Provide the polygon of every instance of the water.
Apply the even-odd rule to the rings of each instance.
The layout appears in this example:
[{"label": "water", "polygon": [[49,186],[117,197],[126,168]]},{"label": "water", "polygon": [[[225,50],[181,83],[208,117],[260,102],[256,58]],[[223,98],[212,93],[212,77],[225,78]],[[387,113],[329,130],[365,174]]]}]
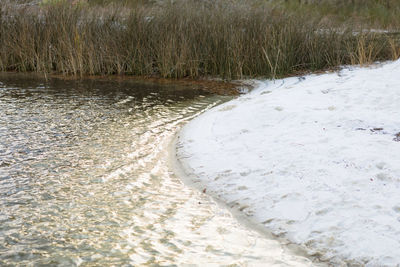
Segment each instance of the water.
[{"label": "water", "polygon": [[184,185],[172,172],[168,164],[168,145],[175,133],[183,123],[203,110],[227,100],[223,97],[208,95],[204,92],[171,86],[160,86],[130,82],[90,81],[69,81],[53,79],[47,82],[37,78],[14,74],[0,74],[0,265],[108,266],[126,266],[149,265],[153,266],[212,265],[252,266],[309,264],[305,258],[291,254],[276,241],[248,229],[237,222],[231,214],[217,205],[205,195]]}]

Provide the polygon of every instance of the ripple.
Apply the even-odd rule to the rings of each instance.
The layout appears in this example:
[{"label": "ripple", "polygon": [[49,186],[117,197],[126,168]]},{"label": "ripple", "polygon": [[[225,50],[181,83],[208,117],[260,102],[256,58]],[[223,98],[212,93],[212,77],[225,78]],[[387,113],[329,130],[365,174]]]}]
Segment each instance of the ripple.
[{"label": "ripple", "polygon": [[178,265],[193,264],[238,265],[271,264],[284,265],[292,263],[308,265],[309,261],[302,257],[286,253],[280,244],[244,227],[237,222],[228,211],[222,209],[206,196],[183,185],[168,167],[168,145],[175,133],[184,122],[200,112],[228,99],[216,96],[199,97],[205,92],[131,83],[51,80],[47,82],[30,77],[22,77],[10,74],[0,76],[0,112],[5,115],[0,117],[0,265],[59,265],[78,266],[83,264],[98,265]]}]

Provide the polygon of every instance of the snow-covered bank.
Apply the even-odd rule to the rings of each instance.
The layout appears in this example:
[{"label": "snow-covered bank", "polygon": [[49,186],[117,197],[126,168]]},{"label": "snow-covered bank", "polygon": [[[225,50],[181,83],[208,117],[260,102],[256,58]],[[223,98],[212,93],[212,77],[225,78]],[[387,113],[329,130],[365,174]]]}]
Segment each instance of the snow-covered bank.
[{"label": "snow-covered bank", "polygon": [[352,263],[370,266],[397,266],[400,261],[400,62],[396,61],[368,68],[348,68],[336,73],[289,78],[281,80],[260,82],[259,87],[250,93],[210,110],[192,121],[183,129],[178,140],[177,149],[178,157],[187,171],[195,174],[194,182],[201,184],[210,192],[232,206],[236,205],[256,221],[263,224],[275,234],[284,236],[293,242],[306,246],[311,253],[320,253],[322,257],[336,263]]}]

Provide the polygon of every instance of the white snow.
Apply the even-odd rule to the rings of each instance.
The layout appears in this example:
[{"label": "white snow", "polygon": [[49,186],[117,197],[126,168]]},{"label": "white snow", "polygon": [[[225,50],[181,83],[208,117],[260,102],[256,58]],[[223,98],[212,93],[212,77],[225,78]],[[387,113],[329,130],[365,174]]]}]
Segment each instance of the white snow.
[{"label": "white snow", "polygon": [[208,111],[193,120],[181,131],[177,145],[178,158],[187,173],[191,173],[194,181],[204,187],[207,191],[230,205],[235,206],[277,235],[285,237],[291,241],[306,247],[310,254],[315,254],[335,264],[357,264],[369,266],[399,266],[400,260],[400,141],[395,135],[400,132],[400,60],[367,68],[349,67],[337,73],[290,78],[273,81],[263,81],[250,93]]}]

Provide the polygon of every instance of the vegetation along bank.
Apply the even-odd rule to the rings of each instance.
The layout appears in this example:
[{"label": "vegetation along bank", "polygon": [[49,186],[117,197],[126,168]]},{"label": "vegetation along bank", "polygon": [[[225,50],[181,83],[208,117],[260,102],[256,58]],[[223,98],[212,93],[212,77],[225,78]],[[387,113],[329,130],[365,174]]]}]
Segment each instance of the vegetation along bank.
[{"label": "vegetation along bank", "polygon": [[[80,76],[87,75],[128,75],[170,78],[184,78],[217,77],[230,80],[256,77],[273,78],[304,72],[330,69],[347,64],[367,64],[377,61],[397,59],[400,55],[399,37],[396,33],[399,23],[394,19],[399,7],[393,6],[392,1],[344,1],[320,1],[316,3],[300,3],[296,1],[245,1],[235,0],[197,1],[193,0],[159,1],[126,1],[123,5],[108,1],[88,1],[84,2],[50,1],[33,4],[17,4],[13,1],[0,0],[0,71],[36,72]],[[344,18],[334,6],[338,6],[348,14],[348,18]]]}]

